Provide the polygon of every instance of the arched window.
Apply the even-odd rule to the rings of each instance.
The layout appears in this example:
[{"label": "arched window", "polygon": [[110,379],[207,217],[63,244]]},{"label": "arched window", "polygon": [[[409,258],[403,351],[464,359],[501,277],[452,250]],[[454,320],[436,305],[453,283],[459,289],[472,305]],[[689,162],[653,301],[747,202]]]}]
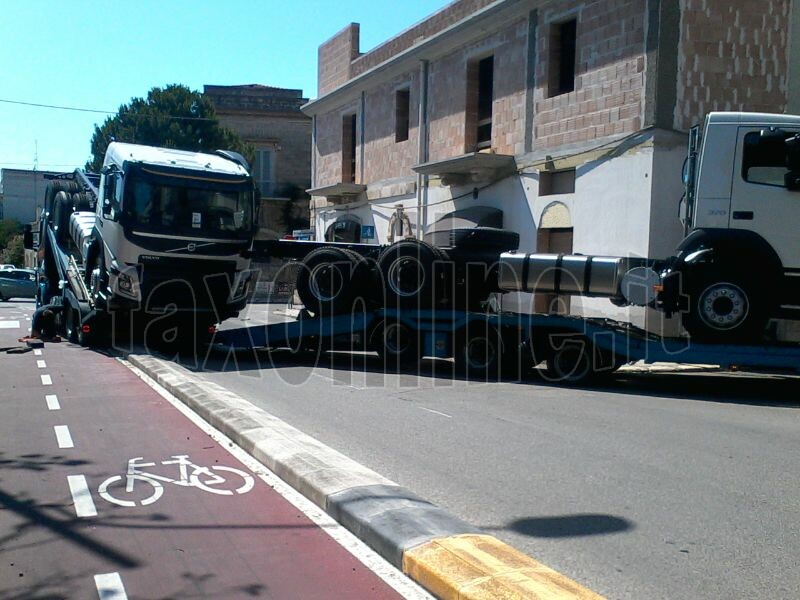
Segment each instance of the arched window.
[{"label": "arched window", "polygon": [[342,215],[335,220],[332,224],[327,227],[325,234],[325,241],[332,242],[361,243],[361,220],[357,217],[353,215]]}]

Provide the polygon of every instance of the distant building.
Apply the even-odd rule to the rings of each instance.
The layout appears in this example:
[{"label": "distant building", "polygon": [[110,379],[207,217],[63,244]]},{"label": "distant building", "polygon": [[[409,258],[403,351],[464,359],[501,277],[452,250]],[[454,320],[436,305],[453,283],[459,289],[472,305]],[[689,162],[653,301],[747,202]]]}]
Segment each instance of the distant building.
[{"label": "distant building", "polygon": [[[520,251],[668,257],[682,236],[676,208],[682,193],[681,166],[686,153],[687,129],[715,110],[781,112],[797,107],[800,96],[800,59],[795,50],[800,32],[800,12],[782,0],[458,0],[367,52],[361,52],[359,24],[353,22],[318,48],[318,97],[302,109],[313,118],[312,200],[317,240],[350,233],[350,240],[385,244],[397,234],[398,216],[410,225],[400,235],[425,233],[435,221],[455,211],[490,208],[502,212],[502,225],[521,234]],[[604,299],[570,298],[558,310],[644,322],[644,310],[617,308]],[[529,295],[507,295],[505,307],[532,308]],[[552,310],[549,298],[537,298],[537,310]]]},{"label": "distant building", "polygon": [[44,177],[56,174],[55,172],[2,168],[0,172],[0,194],[2,198],[2,218],[15,220],[23,224],[35,221],[44,203],[44,193],[48,182]]},{"label": "distant building", "polygon": [[276,238],[295,229],[308,227],[308,197],[305,190],[311,186],[311,119],[299,110],[308,100],[302,97],[302,90],[286,89],[255,84],[230,86],[204,85],[204,93],[213,103],[221,125],[234,131],[256,149],[252,172],[262,195],[259,238]]}]

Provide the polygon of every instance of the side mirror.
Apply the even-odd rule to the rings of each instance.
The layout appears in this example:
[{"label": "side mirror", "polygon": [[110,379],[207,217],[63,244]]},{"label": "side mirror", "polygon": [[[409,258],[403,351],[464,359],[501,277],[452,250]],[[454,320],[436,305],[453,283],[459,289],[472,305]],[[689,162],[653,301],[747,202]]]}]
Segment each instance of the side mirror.
[{"label": "side mirror", "polygon": [[30,224],[25,224],[23,231],[23,245],[24,249],[29,250],[34,250],[34,244],[32,228]]},{"label": "side mirror", "polygon": [[760,132],[760,140],[764,142],[773,141],[783,141],[786,137],[786,131],[777,128],[771,127],[767,129],[762,129]]}]

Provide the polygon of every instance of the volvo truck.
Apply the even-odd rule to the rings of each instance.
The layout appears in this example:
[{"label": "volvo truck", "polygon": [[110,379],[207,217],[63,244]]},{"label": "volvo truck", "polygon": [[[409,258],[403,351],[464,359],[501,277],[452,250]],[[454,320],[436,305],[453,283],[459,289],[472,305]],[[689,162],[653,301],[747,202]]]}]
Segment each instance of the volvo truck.
[{"label": "volvo truck", "polygon": [[[245,305],[250,287],[256,284],[249,267],[257,221],[253,182],[245,159],[235,152],[223,151],[210,154],[114,142],[108,146],[100,174],[79,170],[54,177],[47,187],[43,211],[39,220],[37,257],[39,281],[36,303],[57,307],[61,329],[69,339],[86,343],[104,338],[112,331],[155,331],[157,323],[190,330],[193,335],[206,335],[215,324],[238,314]],[[33,247],[33,236],[28,234],[25,246]]]}]

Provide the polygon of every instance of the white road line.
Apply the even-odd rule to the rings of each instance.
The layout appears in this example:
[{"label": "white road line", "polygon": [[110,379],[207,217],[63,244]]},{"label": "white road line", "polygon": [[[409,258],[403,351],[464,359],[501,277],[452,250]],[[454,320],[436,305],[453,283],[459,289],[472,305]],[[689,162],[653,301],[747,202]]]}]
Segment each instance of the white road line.
[{"label": "white road line", "polygon": [[58,399],[56,395],[46,395],[45,397],[47,404],[48,410],[60,410],[60,405]]},{"label": "white road line", "polygon": [[326,533],[407,600],[435,600],[428,593],[387,562],[379,555],[337,522],[324,511],[273,473],[230,439],[209,424],[145,373],[125,360],[117,359],[134,373],[198,427],[212,438],[274,490],[300,510]]},{"label": "white road line", "polygon": [[42,350],[40,349],[34,349],[33,351],[35,356],[41,356],[42,354]]},{"label": "white road line", "polygon": [[75,510],[78,517],[92,517],[97,515],[97,511],[90,492],[85,476],[81,475],[72,475],[68,477],[68,483],[72,497]]},{"label": "white road line", "polygon": [[94,575],[94,578],[100,600],[127,600],[127,596],[120,576],[116,571],[112,573]]},{"label": "white road line", "polygon": [[37,368],[46,368],[46,362],[43,360],[37,360]]},{"label": "white road line", "polygon": [[11,321],[4,320],[0,321],[0,329],[16,329],[20,327],[20,325],[19,321]]},{"label": "white road line", "polygon": [[353,389],[362,391],[366,389],[366,388],[350,384],[344,382],[331,377],[326,376],[312,371],[311,375],[312,375],[327,382],[339,387],[347,387]]},{"label": "white road line", "polygon": [[46,375],[41,375],[41,379],[42,385],[49,386],[47,385],[52,385],[52,380],[50,375],[44,374]]},{"label": "white road line", "polygon": [[436,410],[427,408],[422,406],[418,406],[419,409],[435,414],[448,418],[453,418],[452,415],[447,414]]},{"label": "white road line", "polygon": [[68,426],[64,425],[60,425],[58,426],[54,426],[54,429],[57,440],[58,445],[60,449],[74,448],[74,445]]}]

